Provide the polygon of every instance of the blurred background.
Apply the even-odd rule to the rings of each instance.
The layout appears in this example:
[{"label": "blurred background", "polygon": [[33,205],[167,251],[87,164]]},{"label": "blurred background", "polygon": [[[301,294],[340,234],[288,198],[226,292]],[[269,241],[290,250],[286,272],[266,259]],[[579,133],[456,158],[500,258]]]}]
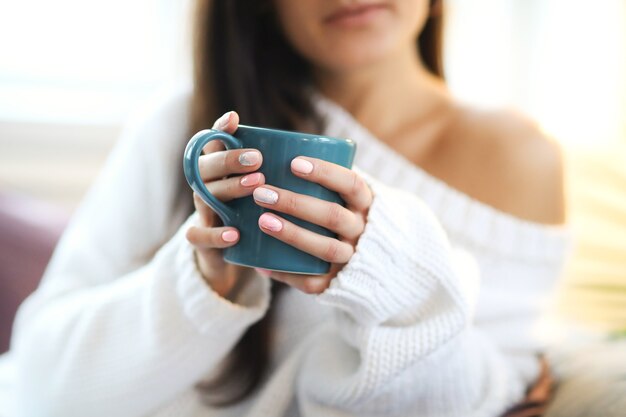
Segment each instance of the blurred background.
[{"label": "blurred background", "polygon": [[[60,232],[101,166],[131,112],[160,93],[190,81],[190,0],[54,0],[0,0],[0,353],[7,348],[8,330],[18,301],[34,289]],[[546,132],[558,140],[566,151],[570,217],[575,237],[574,254],[557,295],[555,311],[567,319],[608,332],[626,332],[626,0],[447,0],[447,17],[445,67],[450,88],[461,100],[485,107],[511,106],[533,117]]]}]

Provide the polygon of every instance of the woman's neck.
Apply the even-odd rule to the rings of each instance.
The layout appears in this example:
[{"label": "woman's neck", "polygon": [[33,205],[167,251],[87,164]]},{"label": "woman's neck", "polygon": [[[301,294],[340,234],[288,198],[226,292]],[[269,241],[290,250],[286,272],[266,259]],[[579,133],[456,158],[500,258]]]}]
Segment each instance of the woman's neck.
[{"label": "woman's neck", "polygon": [[381,62],[354,71],[336,72],[318,69],[315,74],[317,86],[323,94],[349,111],[357,120],[380,138],[386,137],[404,126],[429,113],[446,96],[444,84],[428,72],[420,60],[416,48],[412,46],[390,56]]}]

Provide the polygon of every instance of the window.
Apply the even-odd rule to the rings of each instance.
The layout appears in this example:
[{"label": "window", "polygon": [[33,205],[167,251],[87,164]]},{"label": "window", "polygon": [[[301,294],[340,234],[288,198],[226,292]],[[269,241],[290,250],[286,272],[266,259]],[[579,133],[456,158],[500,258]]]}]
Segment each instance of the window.
[{"label": "window", "polygon": [[0,118],[4,120],[65,123],[119,124],[133,107],[153,91],[184,76],[187,68],[187,51],[184,46],[186,19],[189,2],[176,0],[112,0],[102,1],[68,0],[47,1],[43,0],[15,0],[0,3]]}]

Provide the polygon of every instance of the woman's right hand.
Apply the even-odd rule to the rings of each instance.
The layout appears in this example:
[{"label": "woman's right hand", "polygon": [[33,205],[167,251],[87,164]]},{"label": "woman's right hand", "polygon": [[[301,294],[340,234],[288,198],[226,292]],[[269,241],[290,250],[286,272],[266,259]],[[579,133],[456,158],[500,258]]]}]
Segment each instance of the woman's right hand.
[{"label": "woman's right hand", "polygon": [[[194,192],[193,196],[195,208],[199,215],[201,225],[190,227],[185,236],[191,244],[195,246],[195,254],[198,266],[204,278],[214,291],[224,298],[235,285],[245,267],[238,266],[226,263],[222,257],[221,249],[235,245],[239,239],[239,231],[233,227],[223,227],[222,222],[212,209]],[[199,160],[200,174],[208,190],[218,199],[225,202],[233,199],[251,195],[254,189],[265,182],[263,174],[255,171],[262,165],[262,155],[258,150],[248,149],[224,150],[223,144],[218,140],[207,143]],[[236,112],[232,111],[223,115],[214,123],[213,128],[232,134],[236,131],[240,119]]]}]

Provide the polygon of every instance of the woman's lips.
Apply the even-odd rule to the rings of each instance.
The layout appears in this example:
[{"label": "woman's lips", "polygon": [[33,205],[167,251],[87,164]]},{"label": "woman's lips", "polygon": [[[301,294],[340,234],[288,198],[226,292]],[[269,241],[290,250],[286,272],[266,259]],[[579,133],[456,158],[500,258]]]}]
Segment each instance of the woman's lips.
[{"label": "woman's lips", "polygon": [[389,5],[382,3],[377,3],[373,4],[364,4],[341,7],[324,19],[324,23],[330,26],[349,28],[368,25],[385,13],[389,11]]}]

